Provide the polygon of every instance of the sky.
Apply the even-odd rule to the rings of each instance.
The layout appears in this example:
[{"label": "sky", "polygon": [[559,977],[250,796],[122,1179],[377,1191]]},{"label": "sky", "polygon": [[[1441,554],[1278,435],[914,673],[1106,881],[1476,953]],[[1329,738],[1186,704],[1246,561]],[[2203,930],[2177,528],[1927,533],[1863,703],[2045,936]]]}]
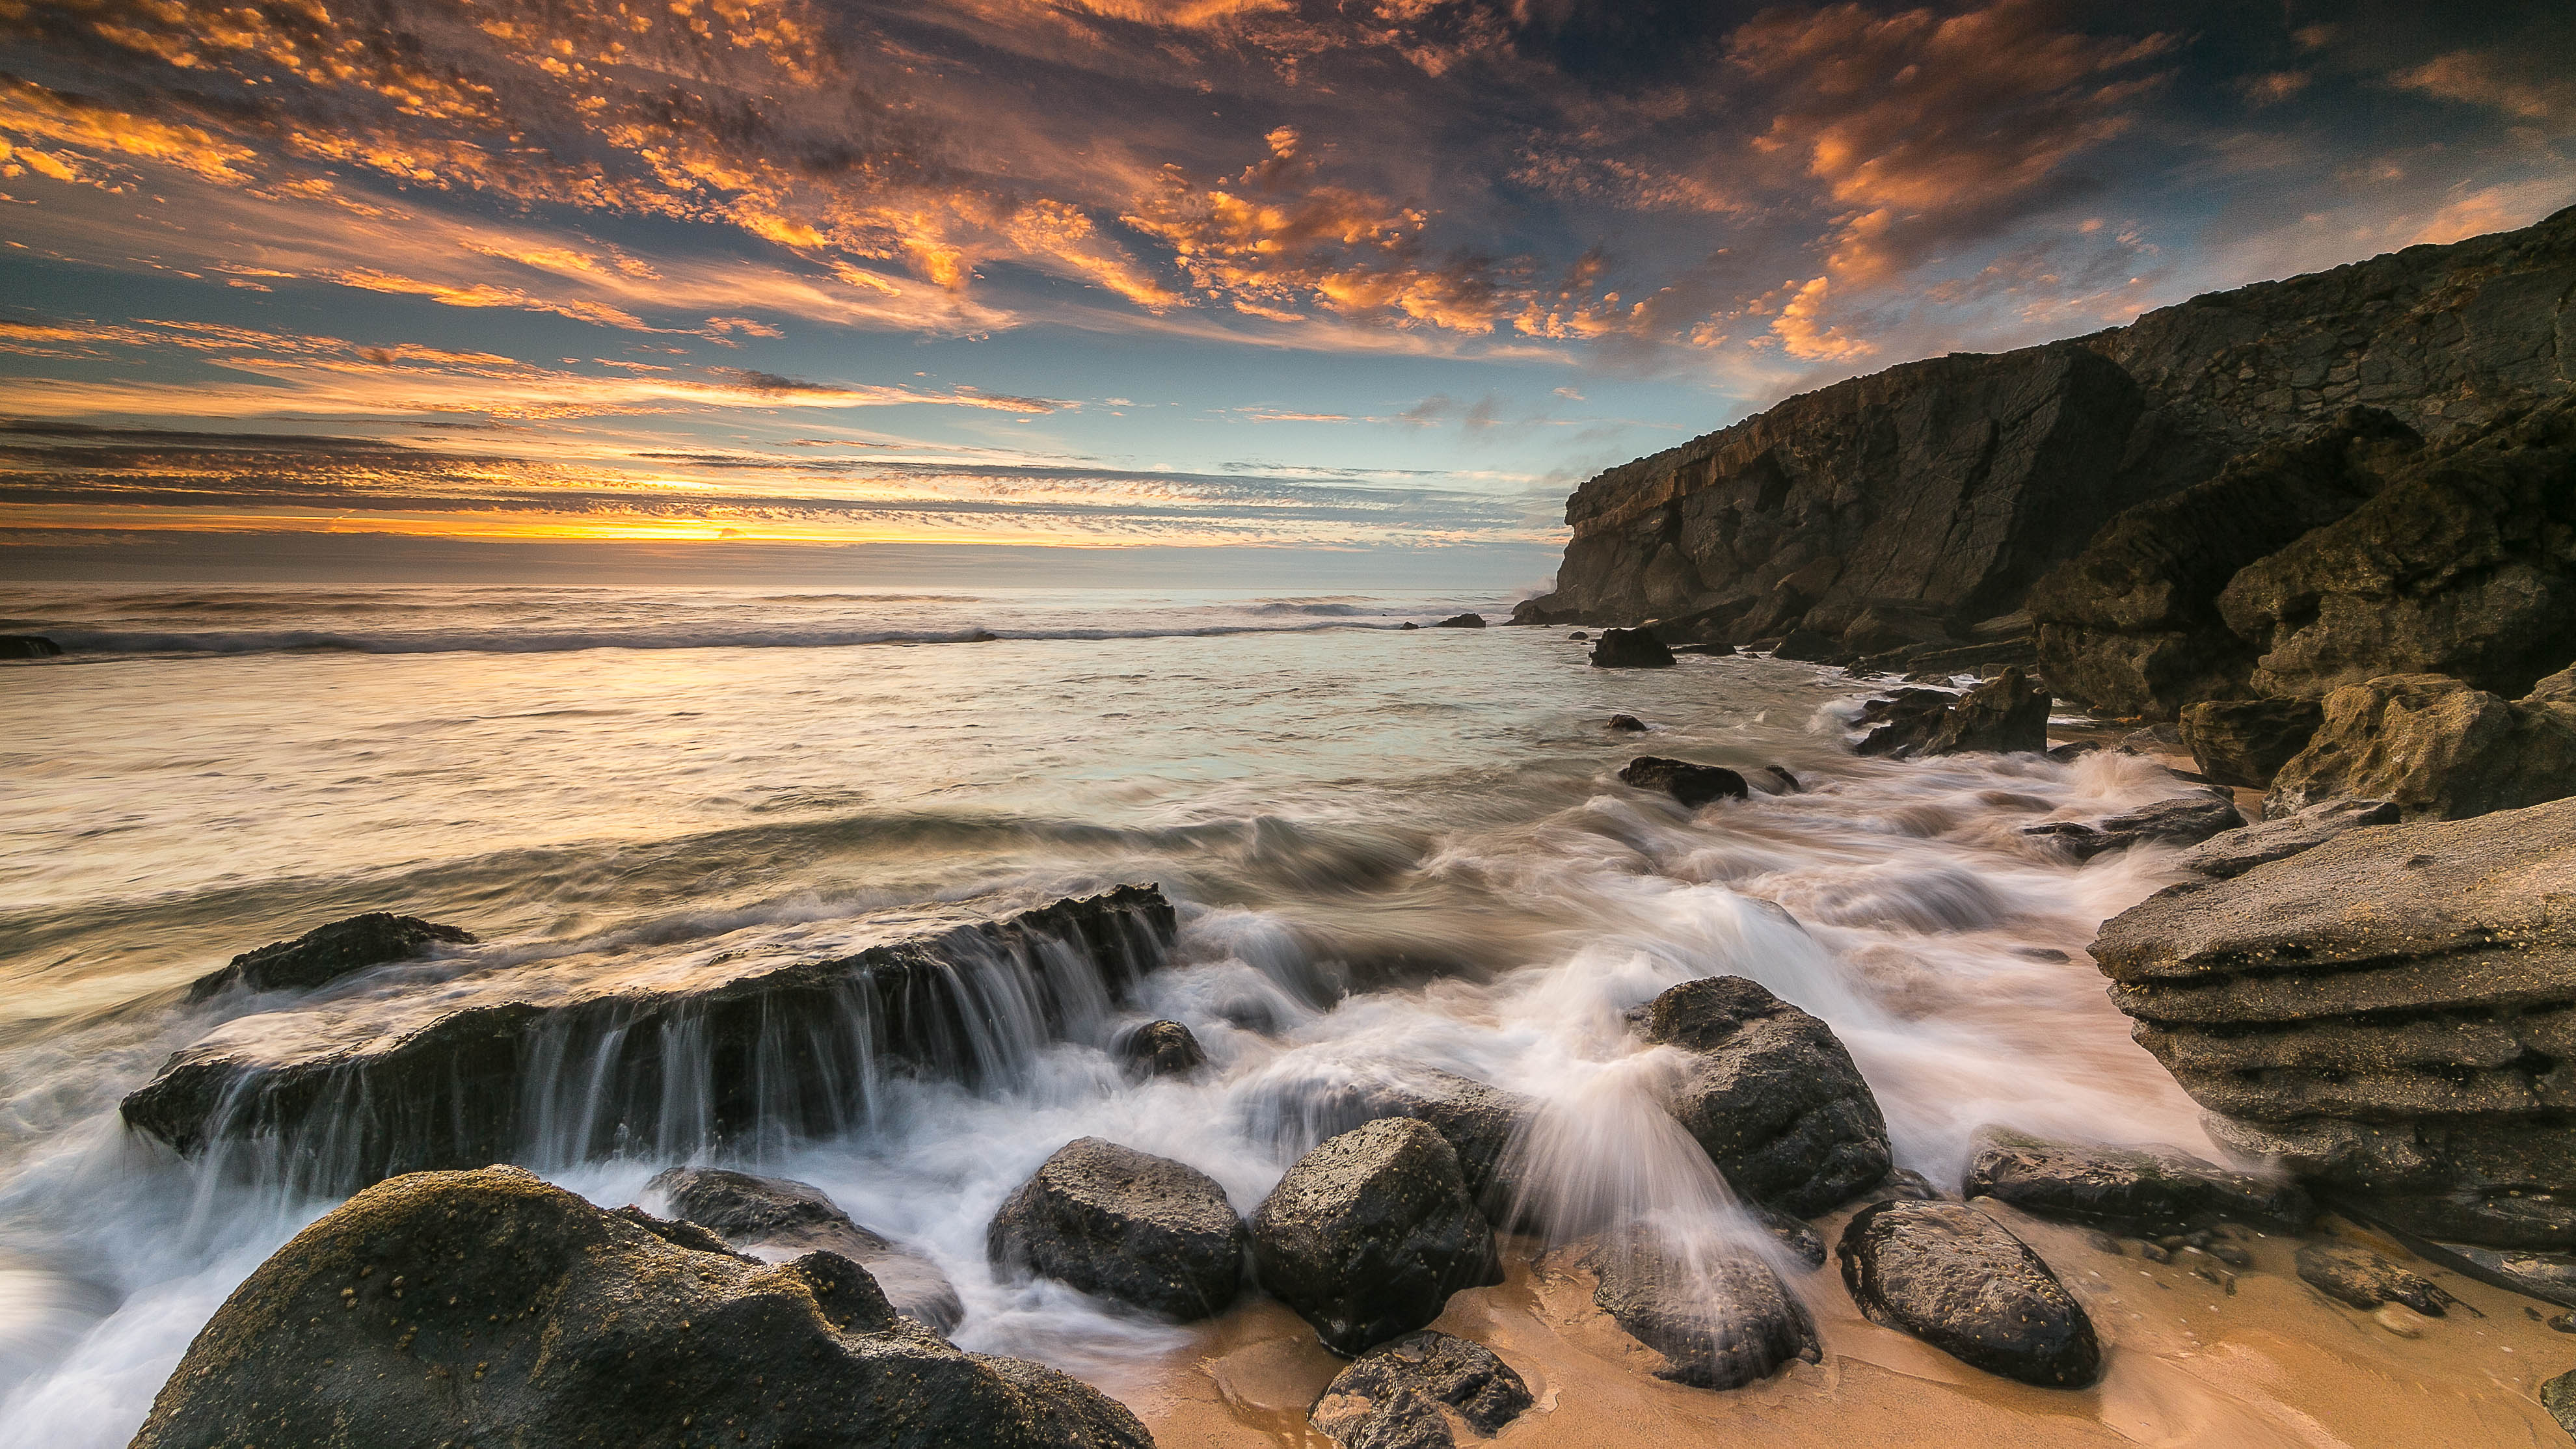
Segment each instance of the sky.
[{"label": "sky", "polygon": [[1915,358],[2082,335],[2203,292],[2519,225],[2576,202],[2576,7],[2558,3],[1751,5],[1604,0],[0,0],[0,578],[825,578],[1536,587],[1563,546],[1562,500],[1588,474],[1733,422],[1792,393]]}]

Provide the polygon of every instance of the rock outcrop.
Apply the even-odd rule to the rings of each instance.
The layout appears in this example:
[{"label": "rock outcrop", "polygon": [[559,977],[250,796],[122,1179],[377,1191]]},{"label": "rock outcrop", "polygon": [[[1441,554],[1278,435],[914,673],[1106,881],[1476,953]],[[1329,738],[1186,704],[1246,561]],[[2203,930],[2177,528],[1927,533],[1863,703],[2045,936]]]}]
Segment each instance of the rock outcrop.
[{"label": "rock outcrop", "polygon": [[2324,700],[2321,722],[2304,749],[2278,770],[2265,801],[2265,817],[2278,820],[2335,797],[2392,801],[2408,819],[2454,819],[2537,804],[2576,794],[2576,706],[2529,700],[2510,701],[2444,675],[2392,675],[2337,689]]},{"label": "rock outcrop", "polygon": [[2191,871],[2218,878],[2232,878],[2256,867],[2309,851],[2352,829],[2399,822],[2402,814],[2393,802],[2336,798],[2314,804],[2288,816],[2217,833],[2184,853],[2180,863]]},{"label": "rock outcrop", "polygon": [[1249,1238],[1217,1183],[1196,1168],[1088,1136],[1063,1146],[1003,1202],[988,1227],[987,1255],[997,1270],[1041,1274],[1177,1322],[1211,1317],[1234,1302],[1239,1286]]},{"label": "rock outcrop", "polygon": [[1534,1400],[1524,1380],[1487,1347],[1446,1334],[1419,1331],[1387,1342],[1364,1354],[1333,1379],[1309,1410],[1308,1423],[1346,1449],[1443,1449],[1456,1443],[1449,1421],[1451,1414],[1475,1437],[1492,1438],[1532,1405]]},{"label": "rock outcrop", "polygon": [[2186,705],[2180,712],[2181,739],[2204,778],[2221,787],[2267,788],[2282,766],[2301,752],[2323,722],[2323,708],[2317,701],[2290,697],[2246,700],[2215,700]]},{"label": "rock outcrop", "polygon": [[2457,1299],[2434,1283],[2361,1245],[2341,1243],[2311,1243],[2300,1246],[2294,1259],[2297,1276],[2326,1295],[2355,1308],[2367,1310],[2395,1301],[2428,1316],[2441,1317]]},{"label": "rock outcrop", "polygon": [[2297,1186],[2223,1168],[2169,1146],[2127,1147],[2052,1142],[1992,1127],[1980,1130],[1961,1190],[1965,1197],[1989,1196],[2030,1214],[2143,1236],[2184,1233],[2227,1221],[2256,1223],[2293,1230],[2303,1229],[2314,1214],[2311,1202]]},{"label": "rock outcrop", "polygon": [[765,1262],[784,1262],[818,1250],[836,1253],[866,1269],[895,1310],[944,1335],[964,1320],[964,1306],[954,1286],[934,1262],[856,1223],[819,1190],[805,1183],[719,1169],[683,1167],[657,1174],[646,1186],[661,1195],[674,1218],[708,1229],[731,1249]]},{"label": "rock outcrop", "polygon": [[[1176,924],[1172,906],[1152,887],[1123,886],[1098,896],[1007,913],[992,900],[889,911],[854,926],[838,955],[810,956],[711,948],[640,971],[604,971],[593,957],[495,967],[449,981],[440,992],[333,1001],[231,1021],[180,1052],[121,1105],[127,1124],[191,1156],[223,1143],[304,1191],[342,1193],[396,1172],[523,1159],[605,1156],[635,1142],[677,1159],[744,1135],[826,1133],[853,1126],[857,1085],[898,1069],[979,1082],[990,1071],[1025,1071],[1049,1040],[1070,1030],[1106,1032],[1106,1016],[1132,983],[1162,960]],[[986,1009],[996,992],[1028,1004],[1025,1028]]]},{"label": "rock outcrop", "polygon": [[1480,629],[1488,626],[1481,614],[1463,613],[1436,622],[1429,627],[1436,628],[1451,628]]},{"label": "rock outcrop", "polygon": [[1126,1409],[1075,1379],[1031,1362],[963,1353],[894,1311],[865,1270],[826,1250],[774,1265],[682,1244],[704,1230],[602,1210],[521,1170],[407,1175],[369,1188],[303,1231],[250,1275],[197,1335],[133,1442],[141,1449],[254,1444],[270,1449],[457,1444],[672,1444],[710,1439],[767,1449],[824,1444],[901,1444],[933,1449],[1150,1449],[1152,1438]]},{"label": "rock outcrop", "polygon": [[1589,662],[1594,668],[1670,668],[1677,663],[1673,651],[1650,630],[1611,628],[1603,631],[1590,653]]},{"label": "rock outcrop", "polygon": [[1796,1216],[1811,1217],[1829,1211],[1881,1182],[1892,1164],[1885,1122],[1873,1094],[1830,1027],[1745,977],[1721,976],[1686,982],[1661,993],[1643,1011],[1645,1040],[1691,1053],[1691,1070],[1675,1088],[1666,1109],[1694,1136],[1737,1194]]},{"label": "rock outcrop", "polygon": [[1971,1206],[1960,1203],[1895,1201],[1865,1207],[1845,1227],[1837,1249],[1843,1277],[1855,1303],[1873,1321],[1905,1331],[1984,1371],[2043,1387],[2083,1387],[2100,1374],[2101,1356],[2097,1334],[2084,1310],[2036,1253],[2002,1225]]},{"label": "rock outcrop", "polygon": [[2025,828],[2022,834],[2045,841],[2054,851],[2081,861],[2110,851],[2143,844],[2194,846],[2247,824],[2231,798],[2223,790],[2162,800],[2094,823],[2075,821],[2053,821]]},{"label": "rock outcrop", "polygon": [[1434,1321],[1455,1291],[1503,1281],[1493,1232],[1469,1192],[1453,1147],[1429,1125],[1407,1118],[1387,1118],[1330,1139],[1298,1159],[1256,1211],[1251,1222],[1254,1259],[1260,1283],[1308,1322],[1328,1349],[1351,1356]]},{"label": "rock outcrop", "polygon": [[1749,788],[1741,773],[1724,767],[1702,765],[1663,757],[1640,756],[1635,758],[1619,772],[1619,780],[1641,790],[1665,794],[1691,810],[1720,799],[1748,799]]},{"label": "rock outcrop", "polygon": [[1804,1307],[1767,1263],[1747,1251],[1670,1244],[1649,1229],[1637,1228],[1614,1236],[1590,1255],[1598,1279],[1594,1302],[1633,1337],[1662,1354],[1666,1362],[1655,1376],[1696,1387],[1726,1391],[1759,1381],[1798,1361],[1818,1362],[1821,1352],[1813,1325]]},{"label": "rock outcrop", "polygon": [[1408,1063],[1389,1063],[1323,1080],[1292,1075],[1256,1086],[1246,1100],[1256,1117],[1267,1119],[1270,1132],[1280,1141],[1301,1144],[1337,1136],[1383,1118],[1410,1118],[1428,1124],[1450,1144],[1468,1189],[1494,1224],[1508,1224],[1520,1189],[1508,1170],[1508,1150],[1536,1109],[1528,1097],[1453,1073]]},{"label": "rock outcrop", "polygon": [[2047,748],[2046,731],[2052,696],[2048,687],[2028,677],[2019,666],[2012,666],[1967,693],[1952,705],[1919,752],[1927,756],[1972,752],[2041,752]]},{"label": "rock outcrop", "polygon": [[236,986],[251,991],[310,990],[367,969],[424,955],[440,944],[472,944],[477,938],[461,928],[388,912],[370,912],[321,926],[293,940],[277,942],[234,957],[226,967],[199,978],[190,989],[188,1000],[199,1001]]},{"label": "rock outcrop", "polygon": [[2092,949],[2138,1039],[2205,1109],[2212,1134],[2243,1155],[2273,1159],[2332,1196],[2421,1237],[2516,1248],[2576,1248],[2576,1137],[2564,1125],[2576,1101],[2576,799],[2458,821],[2364,827],[2234,877],[2175,885],[2106,923]]}]

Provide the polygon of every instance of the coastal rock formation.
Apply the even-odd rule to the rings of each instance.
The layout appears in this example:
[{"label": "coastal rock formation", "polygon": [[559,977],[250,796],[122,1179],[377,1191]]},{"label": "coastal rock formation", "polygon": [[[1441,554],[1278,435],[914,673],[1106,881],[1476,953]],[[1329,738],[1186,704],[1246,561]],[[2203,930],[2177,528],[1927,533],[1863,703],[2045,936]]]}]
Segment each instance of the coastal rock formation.
[{"label": "coastal rock formation", "polygon": [[1739,771],[1660,757],[1638,756],[1619,772],[1620,781],[1639,789],[1666,794],[1692,810],[1718,799],[1748,799],[1749,787]]},{"label": "coastal rock formation", "polygon": [[1370,1350],[1335,1377],[1309,1409],[1309,1424],[1347,1449],[1443,1449],[1456,1443],[1447,1418],[1451,1412],[1477,1437],[1492,1438],[1535,1402],[1524,1380],[1487,1347],[1451,1335],[1425,1331],[1405,1335]]},{"label": "coastal rock formation", "polygon": [[1837,1249],[1843,1277],[1855,1303],[1872,1321],[1907,1332],[1982,1370],[2042,1387],[2083,1387],[2101,1373],[2100,1345],[2088,1316],[2043,1260],[2005,1227],[1967,1204],[1894,1200],[1865,1208],[1846,1225]]},{"label": "coastal rock formation", "polygon": [[1819,1362],[1821,1354],[1815,1330],[1804,1307],[1767,1264],[1747,1251],[1672,1245],[1648,1229],[1636,1228],[1613,1237],[1590,1255],[1598,1280],[1594,1302],[1629,1334],[1665,1357],[1655,1376],[1700,1388],[1726,1390],[1761,1381],[1794,1361]]},{"label": "coastal rock formation", "polygon": [[1507,1223],[1520,1189],[1508,1173],[1508,1148],[1536,1109],[1530,1098],[1452,1073],[1411,1063],[1387,1064],[1325,1081],[1292,1076],[1253,1089],[1247,1100],[1256,1114],[1271,1119],[1273,1133],[1284,1142],[1302,1144],[1336,1136],[1384,1118],[1410,1118],[1428,1124],[1450,1144],[1465,1183],[1492,1223]]},{"label": "coastal rock formation", "polygon": [[2519,1248],[2576,1248],[2576,1137],[2564,1125],[2576,1095],[2576,825],[2576,799],[2457,821],[2365,827],[2231,878],[2177,884],[2109,921],[2091,949],[2141,1042],[2210,1113],[2209,1130],[2234,1151],[2269,1159],[2396,1227],[2428,1237]]},{"label": "coastal rock formation", "polygon": [[1169,1020],[1158,1020],[1142,1025],[1126,1035],[1117,1047],[1118,1053],[1132,1071],[1145,1076],[1185,1075],[1204,1065],[1207,1059],[1203,1047],[1185,1024]]},{"label": "coastal rock formation", "polygon": [[1644,1009],[1643,1036],[1651,1044],[1676,1047],[1693,1055],[1691,1069],[1666,1105],[1672,1116],[1698,1141],[1738,1195],[1804,1218],[1824,1213],[1874,1186],[1887,1175],[1891,1162],[1886,1126],[1875,1097],[1829,1026],[1744,977],[1721,976],[1686,982],[1661,993]]},{"label": "coastal rock formation", "polygon": [[2323,719],[2305,748],[2278,771],[2264,805],[2266,818],[2279,819],[2339,796],[2390,800],[2409,819],[2454,819],[2536,804],[2576,794],[2576,706],[2529,700],[2509,701],[2444,675],[2387,676],[2336,690],[2323,701]]},{"label": "coastal rock formation", "polygon": [[1928,688],[1903,688],[1863,702],[1859,722],[1872,727],[1855,748],[1861,755],[1905,757],[1918,753],[1938,733],[1952,706],[1961,698],[1951,691]]},{"label": "coastal rock formation", "polygon": [[1649,630],[1610,628],[1603,631],[1590,653],[1589,662],[1594,668],[1672,668],[1676,662],[1673,652]]},{"label": "coastal rock formation", "polygon": [[1088,1136],[1063,1146],[1002,1203],[988,1227],[987,1256],[998,1270],[1037,1273],[1176,1321],[1191,1321],[1212,1316],[1234,1302],[1249,1239],[1218,1184],[1196,1168]]},{"label": "coastal rock formation", "polygon": [[1488,626],[1481,614],[1463,613],[1439,621],[1430,626],[1434,628],[1449,628],[1480,629]]},{"label": "coastal rock formation", "polygon": [[2315,700],[2287,698],[2209,701],[2184,706],[2179,719],[2181,738],[2203,777],[2223,787],[2267,788],[2282,766],[2304,749],[2323,721],[2323,707]]},{"label": "coastal rock formation", "polygon": [[367,1189],[293,1238],[235,1290],[193,1341],[134,1441],[138,1449],[255,1444],[270,1449],[457,1444],[662,1444],[694,1431],[760,1449],[833,1443],[917,1445],[922,1449],[1150,1449],[1152,1438],[1125,1408],[1076,1380],[1031,1362],[963,1353],[895,1312],[864,1269],[826,1250],[772,1265],[672,1242],[704,1230],[606,1212],[521,1170],[406,1175]]},{"label": "coastal rock formation", "polygon": [[1952,705],[1919,752],[1931,756],[1968,752],[2044,752],[2052,695],[2047,687],[2029,678],[2019,666],[2012,666],[1967,693]]},{"label": "coastal rock formation", "polygon": [[2144,807],[2091,824],[2075,821],[2054,821],[2024,828],[2023,834],[2046,841],[2054,850],[2081,861],[2114,850],[2147,843],[2192,846],[2247,824],[2231,798],[2222,790],[2154,802]]},{"label": "coastal rock formation", "polygon": [[1649,727],[1641,720],[1633,715],[1622,713],[1613,715],[1608,722],[1607,727],[1614,732],[1629,733],[1646,733]]},{"label": "coastal rock formation", "polygon": [[[1123,886],[1098,896],[1007,913],[989,899],[884,912],[853,927],[840,954],[818,957],[710,949],[631,972],[592,956],[495,968],[460,977],[436,993],[343,1000],[231,1021],[180,1052],[121,1105],[127,1124],[191,1156],[223,1143],[300,1190],[338,1194],[399,1171],[491,1163],[542,1152],[556,1159],[603,1156],[635,1141],[676,1159],[748,1133],[828,1133],[853,1126],[855,1085],[900,1068],[975,1082],[994,1071],[1024,1071],[1047,1041],[1072,1029],[1105,1031],[1105,1015],[1138,977],[1161,962],[1176,924],[1172,906],[1152,887]],[[983,1004],[1001,992],[1028,1004],[1026,1025],[996,1020]]]},{"label": "coastal rock formation", "polygon": [[2299,1277],[2326,1295],[2355,1308],[2367,1310],[2395,1301],[2428,1316],[2441,1317],[2456,1299],[2433,1282],[2358,1244],[2310,1243],[2299,1247],[2294,1262]]},{"label": "coastal rock formation", "polygon": [[370,912],[321,926],[293,940],[277,942],[234,957],[228,965],[193,982],[188,1000],[199,1001],[236,986],[253,991],[309,990],[363,970],[425,954],[439,944],[473,944],[477,938],[461,928],[388,912]]},{"label": "coastal rock formation", "polygon": [[2253,1222],[2296,1230],[2306,1227],[2314,1212],[2305,1192],[2295,1186],[2223,1168],[2165,1145],[2134,1148],[2052,1142],[1989,1126],[1979,1131],[1962,1187],[1964,1197],[1989,1196],[2033,1215],[2148,1236],[2183,1233],[2224,1221]]},{"label": "coastal rock formation", "polygon": [[1330,1139],[1298,1159],[1256,1211],[1250,1223],[1258,1281],[1314,1327],[1325,1346],[1349,1356],[1431,1323],[1456,1291],[1504,1280],[1492,1230],[1469,1193],[1454,1150],[1433,1127],[1408,1118],[1387,1118]]},{"label": "coastal rock formation", "polygon": [[952,1283],[933,1262],[858,1224],[810,1184],[719,1169],[682,1167],[666,1170],[647,1182],[648,1191],[660,1193],[674,1218],[708,1229],[730,1249],[765,1262],[784,1262],[818,1250],[833,1252],[865,1268],[896,1311],[943,1335],[953,1330],[964,1318],[964,1305]]},{"label": "coastal rock formation", "polygon": [[2393,802],[2336,798],[2313,804],[2291,815],[2218,833],[2185,853],[2180,864],[2200,874],[2219,878],[2232,878],[2256,867],[2316,848],[2353,828],[2398,823],[2402,814]]}]

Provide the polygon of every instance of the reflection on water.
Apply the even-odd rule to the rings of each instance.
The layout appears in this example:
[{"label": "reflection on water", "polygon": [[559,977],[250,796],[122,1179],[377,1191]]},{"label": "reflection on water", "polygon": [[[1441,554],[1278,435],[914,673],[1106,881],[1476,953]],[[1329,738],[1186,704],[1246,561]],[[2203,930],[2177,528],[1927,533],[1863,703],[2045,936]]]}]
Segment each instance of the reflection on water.
[{"label": "reflection on water", "polygon": [[[15,630],[77,623],[97,652],[0,673],[0,768],[24,785],[0,829],[0,1393],[15,1442],[121,1444],[196,1327],[265,1253],[331,1205],[273,1180],[228,1178],[125,1136],[113,1107],[174,1049],[246,1011],[312,1007],[306,998],[180,1005],[172,989],[236,952],[358,910],[392,908],[468,926],[485,945],[338,987],[343,1004],[423,999],[458,970],[651,975],[742,949],[818,949],[862,913],[999,891],[1031,899],[1158,882],[1181,909],[1179,941],[1127,1008],[1027,1042],[981,1087],[884,1075],[842,1132],[740,1135],[731,1156],[823,1187],[859,1220],[938,1259],[967,1300],[964,1346],[1033,1355],[1118,1384],[1182,1340],[1054,1285],[996,1282],[983,1264],[983,1225],[1003,1195],[1065,1140],[1092,1133],[1201,1167],[1247,1212],[1333,1117],[1332,1094],[1386,1074],[1437,1068],[1528,1095],[1542,1108],[1512,1162],[1526,1228],[1559,1241],[1646,1221],[1682,1242],[1767,1252],[1696,1145],[1653,1105],[1672,1055],[1636,1046],[1625,1014],[1672,984],[1721,971],[1749,976],[1834,1025],[1880,1096],[1902,1166],[1954,1175],[1974,1125],[1999,1118],[2038,1131],[2199,1143],[2190,1105],[2128,1038],[2082,950],[2100,919],[2164,883],[2171,856],[2148,848],[2072,867],[2023,847],[2022,825],[2144,803],[2178,787],[2141,759],[1863,761],[1842,743],[1852,683],[1808,666],[1688,656],[1672,671],[1596,672],[1560,630],[1392,631],[1493,599],[1156,600],[1033,594],[954,599],[419,590],[278,595],[49,593],[0,602]],[[538,1140],[589,1144],[535,1164],[605,1205],[627,1202],[670,1157],[591,1120],[569,1057]],[[1616,768],[1641,751],[1793,772],[1807,788],[1689,812],[1616,784]],[[1195,1078],[1130,1082],[1103,1050],[1120,1027],[1153,1015],[1187,1022],[1213,1063]],[[854,635],[959,640],[984,629],[997,641],[842,644]],[[1614,711],[1649,720],[1644,738],[1604,730]],[[602,634],[657,647],[575,648]],[[293,1015],[232,1030],[303,1030]]]}]

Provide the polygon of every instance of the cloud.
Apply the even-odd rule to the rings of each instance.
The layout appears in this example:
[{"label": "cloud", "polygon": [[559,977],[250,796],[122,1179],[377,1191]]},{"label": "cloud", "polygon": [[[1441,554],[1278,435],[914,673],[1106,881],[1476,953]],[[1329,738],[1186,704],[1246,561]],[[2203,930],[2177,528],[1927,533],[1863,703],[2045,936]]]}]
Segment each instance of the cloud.
[{"label": "cloud", "polygon": [[2396,86],[2446,100],[2489,108],[2519,120],[2557,126],[2576,122],[2576,76],[2571,76],[2566,55],[2510,55],[2473,51],[2453,51],[2397,73],[2390,78]]},{"label": "cloud", "polygon": [[1820,276],[1794,288],[1769,328],[1780,340],[1784,351],[1791,357],[1811,361],[1845,362],[1872,355],[1877,349],[1872,344],[1846,335],[1844,330],[1823,321],[1829,286],[1828,278]]}]

